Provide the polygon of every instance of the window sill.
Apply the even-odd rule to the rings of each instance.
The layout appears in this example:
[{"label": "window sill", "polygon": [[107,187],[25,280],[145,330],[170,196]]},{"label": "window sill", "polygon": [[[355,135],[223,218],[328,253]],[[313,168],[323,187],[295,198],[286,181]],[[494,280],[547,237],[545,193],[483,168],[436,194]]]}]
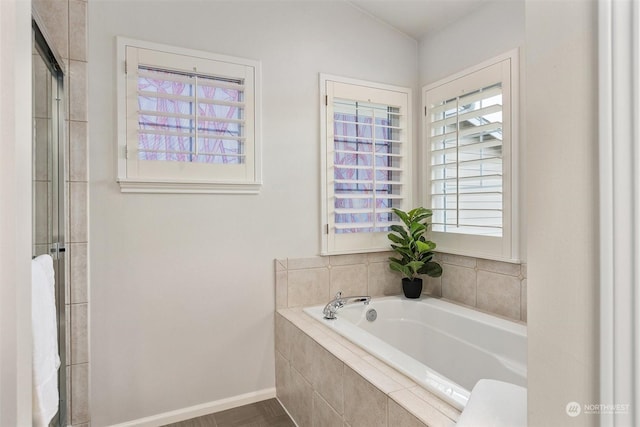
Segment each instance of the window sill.
[{"label": "window sill", "polygon": [[120,179],[118,182],[122,193],[173,193],[196,194],[260,194],[261,183],[256,182],[248,183],[217,183],[213,182],[183,181],[140,180]]}]

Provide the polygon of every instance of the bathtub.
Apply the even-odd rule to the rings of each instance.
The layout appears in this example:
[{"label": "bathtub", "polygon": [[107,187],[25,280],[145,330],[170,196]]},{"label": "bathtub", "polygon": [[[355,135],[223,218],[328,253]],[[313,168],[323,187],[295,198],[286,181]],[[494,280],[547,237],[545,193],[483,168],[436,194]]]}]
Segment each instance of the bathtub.
[{"label": "bathtub", "polygon": [[[465,409],[472,387],[482,378],[501,380],[526,387],[526,366],[527,338],[525,325],[502,319],[438,299],[426,297],[412,301],[403,297],[381,297],[372,299],[369,305],[355,304],[339,309],[334,320],[325,320],[322,313],[323,305],[305,308],[304,312],[396,369],[459,410]],[[367,320],[367,312],[374,309],[378,317],[373,321]]]}]

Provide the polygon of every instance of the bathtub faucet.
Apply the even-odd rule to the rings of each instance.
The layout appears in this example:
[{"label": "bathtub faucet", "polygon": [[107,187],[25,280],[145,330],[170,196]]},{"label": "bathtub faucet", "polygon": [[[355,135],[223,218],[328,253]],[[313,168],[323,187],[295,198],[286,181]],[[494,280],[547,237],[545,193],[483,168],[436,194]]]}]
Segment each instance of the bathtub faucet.
[{"label": "bathtub faucet", "polygon": [[326,305],[323,310],[324,318],[329,320],[336,319],[335,313],[336,315],[337,310],[347,305],[361,302],[368,305],[372,297],[368,296],[356,296],[342,297],[342,292],[338,292],[333,300]]}]

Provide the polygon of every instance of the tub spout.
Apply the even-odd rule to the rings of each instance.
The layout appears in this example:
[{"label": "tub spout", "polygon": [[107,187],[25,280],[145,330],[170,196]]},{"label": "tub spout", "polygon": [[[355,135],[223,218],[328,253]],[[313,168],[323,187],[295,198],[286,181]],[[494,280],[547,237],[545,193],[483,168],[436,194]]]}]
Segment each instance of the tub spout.
[{"label": "tub spout", "polygon": [[342,292],[338,292],[333,300],[326,305],[323,310],[324,318],[329,320],[336,319],[335,313],[336,315],[337,310],[347,305],[361,302],[368,305],[372,297],[368,296],[354,296],[342,297]]}]

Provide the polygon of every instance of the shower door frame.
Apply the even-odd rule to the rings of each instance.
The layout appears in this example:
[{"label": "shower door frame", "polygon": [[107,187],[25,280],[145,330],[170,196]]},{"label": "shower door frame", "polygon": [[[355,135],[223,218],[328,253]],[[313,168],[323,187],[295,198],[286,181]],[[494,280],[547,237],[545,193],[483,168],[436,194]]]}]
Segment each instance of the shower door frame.
[{"label": "shower door frame", "polygon": [[[57,320],[58,350],[60,361],[60,366],[58,373],[59,406],[58,412],[52,421],[51,426],[66,426],[68,422],[67,404],[70,397],[67,392],[67,368],[66,293],[66,250],[65,245],[66,233],[66,202],[65,181],[66,171],[65,164],[66,152],[64,96],[64,63],[53,49],[51,44],[38,15],[33,10],[32,17],[32,47],[37,50],[50,73],[51,85],[48,97],[51,124],[48,128],[47,167],[47,173],[51,180],[51,190],[47,192],[47,203],[51,202],[53,207],[47,207],[47,211],[50,216],[48,222],[49,228],[48,233],[47,251],[53,257],[56,287],[55,292]],[[33,143],[36,144],[36,123],[34,117],[33,128]],[[34,211],[37,202],[34,190],[33,199]],[[32,255],[37,255],[35,244]],[[36,103],[34,90],[34,113]]]}]

